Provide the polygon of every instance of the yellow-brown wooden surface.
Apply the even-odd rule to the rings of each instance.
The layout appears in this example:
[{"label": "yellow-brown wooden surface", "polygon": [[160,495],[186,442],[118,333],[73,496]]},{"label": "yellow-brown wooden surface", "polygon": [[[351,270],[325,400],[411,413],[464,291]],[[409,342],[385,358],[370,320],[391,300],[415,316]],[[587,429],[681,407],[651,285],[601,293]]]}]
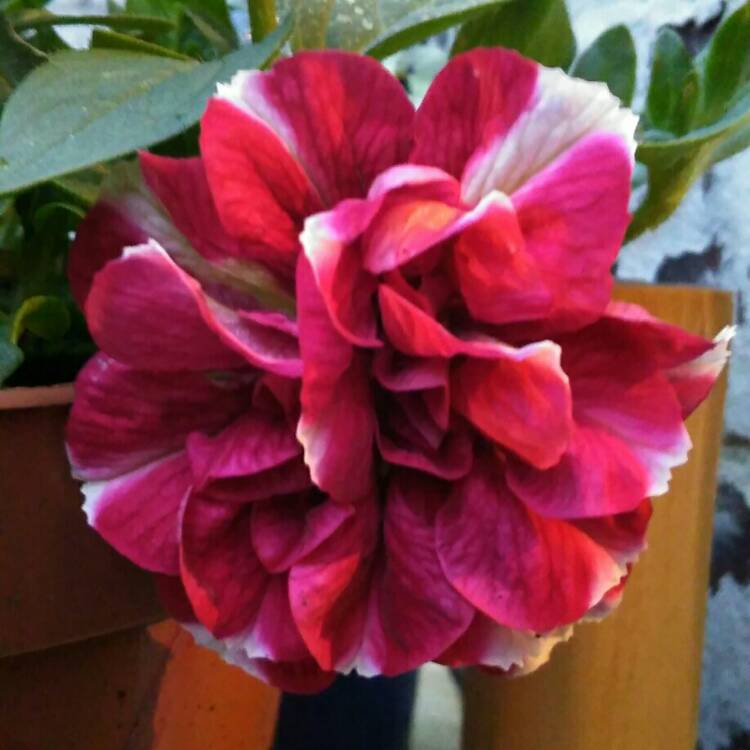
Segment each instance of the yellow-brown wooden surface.
[{"label": "yellow-brown wooden surface", "polygon": [[169,620],[148,628],[137,628],[47,650],[0,659],[0,749],[5,750],[268,750],[272,741],[279,699],[279,692],[223,662],[216,654],[194,644],[192,637]]},{"label": "yellow-brown wooden surface", "polygon": [[[669,494],[657,499],[648,538],[649,547],[635,568],[619,609],[604,622],[579,626],[571,641],[556,648],[549,663],[531,676],[510,680],[475,671],[467,675],[464,738],[464,750],[695,750],[701,660],[716,479],[726,375],[711,396],[690,418],[687,425],[694,445],[688,464],[675,470]],[[616,297],[643,305],[656,315],[702,335],[712,336],[731,321],[731,298],[724,292],[691,288],[624,285],[618,288]]]}]

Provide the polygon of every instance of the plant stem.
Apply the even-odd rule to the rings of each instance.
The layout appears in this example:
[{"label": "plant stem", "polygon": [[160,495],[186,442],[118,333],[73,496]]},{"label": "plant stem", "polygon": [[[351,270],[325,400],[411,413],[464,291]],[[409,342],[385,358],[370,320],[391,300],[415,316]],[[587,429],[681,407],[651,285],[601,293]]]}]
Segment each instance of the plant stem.
[{"label": "plant stem", "polygon": [[255,44],[259,42],[277,27],[275,0],[248,0],[248,7],[252,40]]}]

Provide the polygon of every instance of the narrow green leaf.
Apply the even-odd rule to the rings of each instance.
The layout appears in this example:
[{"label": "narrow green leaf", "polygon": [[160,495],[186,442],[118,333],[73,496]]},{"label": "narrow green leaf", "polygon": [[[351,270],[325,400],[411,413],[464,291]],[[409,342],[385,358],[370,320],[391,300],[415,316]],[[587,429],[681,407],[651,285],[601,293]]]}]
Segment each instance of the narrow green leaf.
[{"label": "narrow green leaf", "polygon": [[91,49],[113,49],[137,52],[191,62],[191,58],[168,48],[127,35],[101,29],[95,29],[92,34]]},{"label": "narrow green leaf", "polygon": [[51,182],[67,193],[70,197],[86,207],[93,205],[97,198],[102,183],[109,173],[108,165],[96,165],[87,169],[67,175],[56,178]]},{"label": "narrow green leaf", "polygon": [[0,124],[0,194],[16,191],[112,159],[171,137],[197,122],[218,81],[227,81],[237,70],[261,67],[276,53],[289,35],[291,24],[287,21],[259,45],[248,45],[219,60],[201,64],[130,52],[98,50],[60,53],[30,75],[8,100]]},{"label": "narrow green leaf", "polygon": [[19,31],[43,27],[67,25],[98,25],[118,29],[157,31],[164,31],[174,28],[174,22],[168,19],[146,16],[140,16],[128,14],[110,15],[58,15],[45,10],[27,11],[20,16],[13,26]]},{"label": "narrow green leaf", "polygon": [[636,158],[648,168],[648,188],[643,203],[637,208],[628,231],[628,239],[633,239],[645,231],[658,225],[671,215],[684,197],[691,184],[713,164],[750,145],[750,84],[745,86],[744,95],[737,98],[731,110],[717,123],[694,130],[683,137],[657,140],[647,132],[645,141],[638,147]]},{"label": "narrow green leaf", "polygon": [[36,67],[46,61],[47,56],[19,37],[4,14],[0,12],[0,76],[11,86],[15,86]]},{"label": "narrow green leaf", "polygon": [[706,124],[713,122],[726,112],[739,88],[750,76],[750,2],[746,2],[720,25],[713,37],[704,59],[704,83],[702,108],[700,122]]},{"label": "narrow green leaf", "polygon": [[452,50],[452,54],[482,46],[501,46],[514,49],[546,66],[568,68],[573,61],[576,51],[576,42],[564,0],[513,0],[464,24],[459,31]]},{"label": "narrow green leaf", "polygon": [[[467,21],[498,5],[503,5],[509,0],[434,0],[430,2],[387,0],[381,0],[379,7],[382,26],[377,35],[366,44],[364,51],[378,58],[383,58],[413,44],[454,26]],[[412,9],[404,14],[407,7]]]},{"label": "narrow green leaf", "polygon": [[281,12],[295,12],[296,25],[292,40],[294,49],[325,47],[361,51],[376,57],[382,58],[473,17],[508,0],[279,0],[278,5]]},{"label": "narrow green leaf", "polygon": [[685,134],[691,125],[699,95],[699,80],[691,58],[680,36],[672,28],[665,27],[659,33],[654,48],[650,82],[647,97],[646,116],[651,127],[678,135]]},{"label": "narrow green leaf", "polygon": [[10,342],[17,345],[24,332],[28,331],[47,341],[53,341],[61,339],[69,329],[71,321],[68,306],[61,300],[55,297],[39,295],[26,299],[14,316],[10,334]]},{"label": "narrow green leaf", "polygon": [[636,51],[631,33],[625,25],[618,25],[603,32],[575,62],[571,70],[571,75],[591,81],[600,81],[606,83],[610,90],[626,105],[630,105],[634,94],[636,75]]}]

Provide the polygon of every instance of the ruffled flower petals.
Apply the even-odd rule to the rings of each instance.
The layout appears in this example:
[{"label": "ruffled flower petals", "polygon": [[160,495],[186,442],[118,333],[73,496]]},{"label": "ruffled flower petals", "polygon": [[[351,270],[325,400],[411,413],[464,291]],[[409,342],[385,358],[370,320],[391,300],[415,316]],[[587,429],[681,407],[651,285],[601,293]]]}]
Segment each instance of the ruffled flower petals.
[{"label": "ruffled flower petals", "polygon": [[556,464],[566,450],[572,429],[572,410],[570,386],[566,375],[560,366],[560,348],[551,342],[541,342],[518,349],[497,346],[495,359],[469,358],[457,365],[452,372],[451,389],[453,407],[490,439],[504,446],[537,468],[545,469]]},{"label": "ruffled flower petals", "polygon": [[457,238],[453,249],[454,263],[459,286],[468,310],[476,320],[497,324],[504,324],[542,318],[549,312],[553,297],[544,280],[535,260],[526,248],[514,207],[506,196],[493,192],[483,199],[474,211],[477,220],[469,223]]},{"label": "ruffled flower petals", "polygon": [[221,263],[229,259],[237,259],[247,261],[259,260],[278,270],[293,274],[293,259],[286,259],[286,266],[277,252],[261,244],[253,245],[239,240],[228,233],[219,219],[201,158],[167,158],[141,151],[139,158],[143,179],[166,210],[178,230],[198,252],[209,261]]},{"label": "ruffled flower petals", "polygon": [[235,104],[258,127],[265,126],[275,133],[308,176],[326,207],[344,199],[364,196],[375,177],[391,166],[405,161],[411,145],[413,108],[399,81],[374,59],[341,51],[302,52],[280,60],[268,71],[244,71],[237,74],[230,85],[220,87],[219,95]]},{"label": "ruffled flower petals", "polygon": [[[594,134],[603,135],[620,145],[632,166],[636,144],[634,135],[638,119],[632,112],[621,107],[618,99],[612,95],[606,85],[569,77],[560,70],[536,66],[533,82],[529,73],[518,83],[511,78],[510,89],[524,111],[513,110],[513,120],[503,127],[488,126],[483,139],[471,156],[461,176],[464,199],[473,204],[494,189],[512,194],[581,142]],[[503,50],[488,50],[484,53],[498,60],[511,54]],[[487,83],[498,88],[495,98],[502,97],[502,89],[498,82]],[[521,60],[523,64],[530,65],[529,61]]]},{"label": "ruffled flower petals", "polygon": [[312,216],[306,221],[300,240],[332,323],[342,337],[352,344],[364,347],[378,347],[382,344],[377,337],[377,325],[372,306],[371,298],[375,290],[375,279],[362,268],[361,251],[352,243],[362,233],[377,211],[378,204],[362,200],[347,200],[338,205],[334,210]]},{"label": "ruffled flower petals", "polygon": [[296,436],[304,448],[304,455],[314,483],[333,498],[343,502],[361,499],[369,494],[373,481],[373,454],[375,417],[368,377],[362,353],[355,352],[350,344],[342,338],[331,322],[324,300],[317,286],[311,266],[305,257],[300,256],[297,277],[298,312],[302,358],[304,363],[304,376],[301,395],[302,408]]},{"label": "ruffled flower petals", "polygon": [[274,416],[250,411],[238,419],[216,436],[211,437],[198,433],[191,434],[187,442],[187,451],[197,487],[202,488],[212,481],[253,476],[283,465],[300,454],[302,450],[292,431],[284,420]]},{"label": "ruffled flower petals", "polygon": [[460,179],[468,161],[480,146],[487,149],[497,141],[501,142],[518,118],[530,107],[537,85],[539,65],[511,51],[500,49],[479,49],[457,56],[437,75],[417,112],[415,123],[415,145],[410,157],[410,162],[436,166]]},{"label": "ruffled flower petals", "polygon": [[652,502],[648,499],[644,499],[637,508],[629,512],[613,515],[580,519],[573,522],[575,526],[583,531],[608,552],[616,561],[622,565],[633,563],[646,548],[646,534],[652,513]]},{"label": "ruffled flower petals", "polygon": [[610,298],[612,286],[611,268],[621,245],[630,218],[628,210],[633,157],[624,143],[613,135],[595,134],[578,143],[512,196],[527,253],[534,260],[542,279],[546,280],[552,297],[547,326],[555,325],[559,328],[579,327],[601,316]]},{"label": "ruffled flower petals", "polygon": [[85,499],[83,508],[89,523],[115,549],[136,564],[150,571],[174,575],[179,572],[179,552],[180,526],[182,511],[191,488],[192,479],[187,458],[181,451],[111,480],[85,483],[82,489]]},{"label": "ruffled flower petals", "polygon": [[538,514],[550,518],[573,519],[623,513],[634,510],[648,493],[649,481],[645,468],[624,441],[598,427],[576,425],[565,453],[557,464],[542,471],[520,461],[509,461],[507,476],[508,484],[513,493]]},{"label": "ruffled flower petals", "polygon": [[572,628],[564,627],[543,635],[527,631],[517,630],[499,625],[480,612],[476,613],[470,625],[463,635],[435,660],[440,663],[455,668],[478,665],[488,668],[515,673],[520,670],[527,674],[547,662],[555,645],[568,639],[572,633]]},{"label": "ruffled flower petals", "polygon": [[373,590],[362,649],[358,659],[358,670],[366,675],[369,669],[376,673],[388,675],[398,674],[415,668],[439,655],[467,629],[475,610],[451,585],[443,572],[435,545],[435,516],[446,486],[412,472],[400,472],[390,484],[384,520],[384,567]]},{"label": "ruffled flower petals", "polygon": [[509,490],[497,459],[488,457],[476,462],[470,475],[456,485],[448,501],[438,513],[436,526],[438,554],[449,582],[475,607],[500,624],[517,629],[544,632],[578,620],[621,578],[621,568],[605,551],[582,532],[566,522],[543,518],[524,506]]},{"label": "ruffled flower petals", "polygon": [[163,374],[133,369],[99,352],[87,363],[76,379],[76,396],[66,428],[66,444],[74,476],[86,480],[108,479],[125,473],[183,446],[187,435],[196,430],[212,433],[230,422],[246,401],[246,396],[237,383],[227,382],[221,385],[202,373],[182,372]]},{"label": "ruffled flower petals", "polygon": [[372,575],[372,554],[378,541],[379,511],[373,497],[357,505],[354,513],[327,539],[294,565],[289,572],[289,595],[294,618],[301,635],[320,667],[325,671],[349,671],[355,663],[360,652],[367,615],[367,606]]},{"label": "ruffled flower petals", "polygon": [[263,122],[229,101],[213,98],[209,102],[201,122],[200,146],[207,177],[219,217],[229,233],[239,239],[254,245],[261,245],[277,253],[280,259],[292,264],[299,248],[297,237],[305,216],[321,209],[320,199],[301,167],[278,136]]},{"label": "ruffled flower petals", "polygon": [[180,572],[189,599],[199,621],[217,638],[233,635],[250,627],[255,621],[268,580],[268,574],[255,553],[251,539],[251,514],[249,508],[215,500],[207,493],[192,493],[186,504],[182,520],[180,558]]},{"label": "ruffled flower petals", "polygon": [[210,370],[241,367],[243,359],[224,345],[219,337],[207,323],[204,314],[205,298],[198,282],[177,267],[162,248],[153,241],[148,244],[129,249],[122,258],[109,263],[97,275],[86,304],[86,314],[91,334],[101,349],[111,356],[136,368],[160,371],[195,370]]},{"label": "ruffled flower petals", "polygon": [[682,413],[684,418],[690,415],[707,397],[720,375],[730,356],[729,345],[734,335],[735,331],[733,327],[728,327],[719,332],[715,338],[711,349],[695,359],[668,370],[666,376],[673,387],[682,409]]},{"label": "ruffled flower petals", "polygon": [[114,205],[109,201],[101,200],[93,206],[79,226],[70,248],[67,270],[71,291],[78,305],[83,309],[90,290],[97,272],[110,261],[119,257],[125,247],[137,246],[148,241],[149,236],[136,220],[123,211],[122,207]]},{"label": "ruffled flower petals", "polygon": [[613,300],[608,305],[603,316],[588,333],[596,332],[596,336],[604,340],[617,338],[621,348],[630,350],[637,356],[661,369],[669,369],[693,361],[713,348],[710,340],[654,317],[644,308],[635,304]]},{"label": "ruffled flower petals", "polygon": [[350,518],[354,511],[352,506],[336,503],[329,500],[316,504],[312,494],[308,492],[284,497],[274,497],[265,502],[253,504],[251,530],[253,544],[259,557],[269,572],[278,573],[287,571],[302,558],[309,554],[330,537]]},{"label": "ruffled flower petals", "polygon": [[321,670],[313,658],[289,662],[279,662],[268,659],[250,659],[244,658],[240,655],[231,655],[227,657],[227,661],[283,691],[298,694],[315,694],[330,686],[336,678],[336,672],[326,672]]}]

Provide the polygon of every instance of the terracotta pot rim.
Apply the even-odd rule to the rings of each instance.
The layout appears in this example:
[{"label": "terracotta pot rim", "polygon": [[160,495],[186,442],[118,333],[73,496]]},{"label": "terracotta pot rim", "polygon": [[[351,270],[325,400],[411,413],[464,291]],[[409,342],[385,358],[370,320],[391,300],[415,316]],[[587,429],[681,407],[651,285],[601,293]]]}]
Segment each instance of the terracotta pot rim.
[{"label": "terracotta pot rim", "polygon": [[67,405],[73,402],[74,386],[71,382],[52,386],[34,387],[19,387],[0,390],[0,411],[7,410],[50,407],[50,406]]}]

